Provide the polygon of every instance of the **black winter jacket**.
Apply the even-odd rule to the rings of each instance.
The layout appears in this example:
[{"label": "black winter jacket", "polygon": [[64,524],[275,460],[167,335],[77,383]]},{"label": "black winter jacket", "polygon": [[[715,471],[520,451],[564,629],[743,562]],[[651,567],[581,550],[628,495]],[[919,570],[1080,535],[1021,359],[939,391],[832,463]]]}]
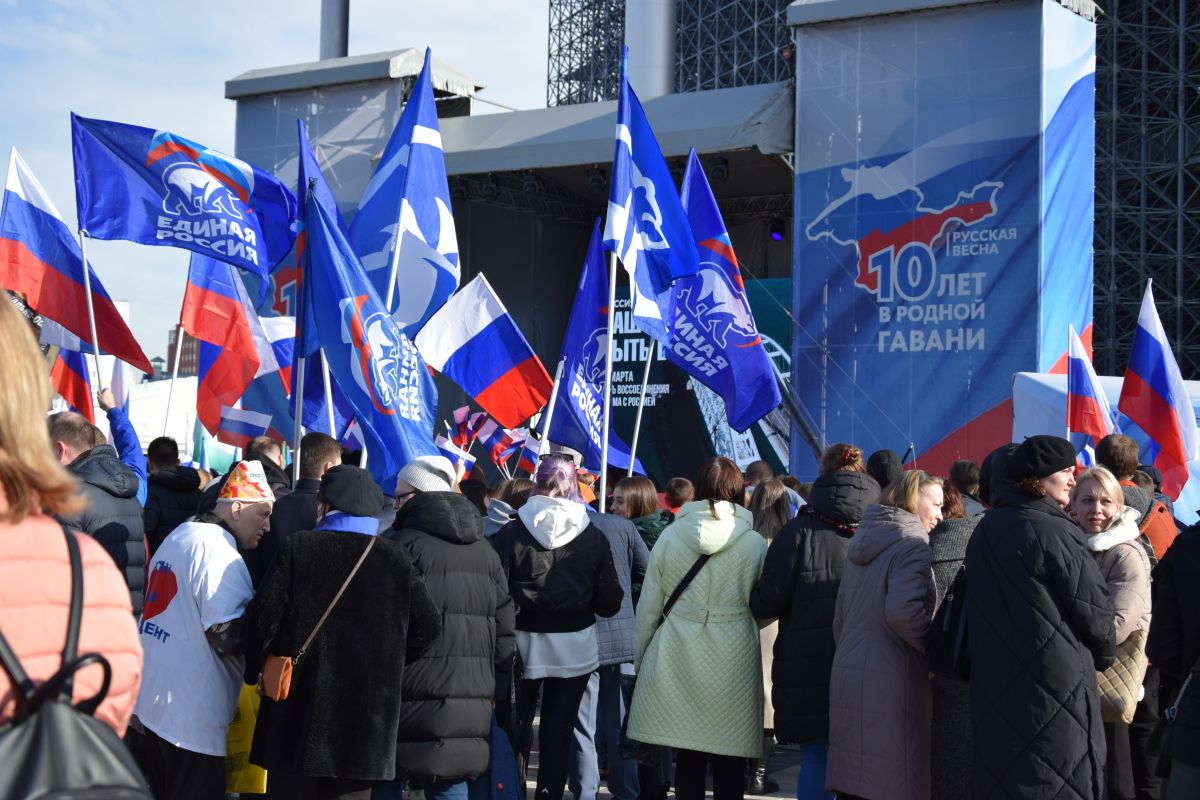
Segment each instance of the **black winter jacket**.
[{"label": "black winter jacket", "polygon": [[760,580],[750,596],[750,609],[758,619],[780,619],[772,660],[772,693],[775,733],[780,742],[801,743],[828,738],[829,687],[835,647],[832,628],[837,596],[850,539],[866,507],[877,501],[881,490],[875,480],[865,473],[836,472],[822,475],[814,482],[810,500],[797,517],[778,531],[769,548]]},{"label": "black winter jacket", "polygon": [[297,482],[293,491],[278,498],[273,506],[269,530],[261,537],[257,548],[241,552],[255,587],[260,585],[286,538],[299,531],[312,530],[317,523],[317,498],[320,486],[320,478],[301,478]]},{"label": "black winter jacket", "polygon": [[473,503],[460,493],[432,492],[413,495],[397,513],[395,526],[383,536],[400,544],[409,554],[443,620],[442,634],[420,659],[406,664],[398,735],[397,772],[421,786],[437,780],[454,781],[479,777],[489,765],[492,706],[496,684],[507,687],[515,648],[514,611],[498,556],[482,535],[482,519]]},{"label": "black winter jacket", "polygon": [[519,517],[499,531],[490,541],[498,553],[508,581],[509,591],[516,605],[516,630],[543,633],[580,631],[594,625],[596,616],[611,617],[619,612],[624,594],[617,575],[608,539],[592,522],[575,538],[560,547],[548,549],[535,539]]},{"label": "black winter jacket", "polygon": [[81,489],[88,501],[88,507],[74,516],[62,518],[62,522],[95,538],[113,558],[123,573],[129,590],[134,614],[139,616],[143,608],[147,557],[142,506],[137,499],[138,479],[136,474],[121,461],[115,449],[109,445],[101,445],[83,454],[68,466],[68,471],[81,481]]},{"label": "black winter jacket", "polygon": [[199,473],[192,467],[178,466],[173,468],[155,471],[149,474],[147,480],[147,497],[144,512],[144,527],[150,553],[155,552],[165,538],[180,524],[194,515],[201,498]]},{"label": "black winter jacket", "polygon": [[[1147,655],[1160,672],[1162,686],[1160,700],[1165,704],[1173,703],[1187,674],[1200,657],[1200,563],[1200,525],[1186,530],[1174,540],[1153,573],[1152,594],[1153,613],[1147,645]],[[1200,678],[1193,678],[1170,736],[1169,755],[1195,765],[1200,765]]]},{"label": "black winter jacket", "polygon": [[[278,704],[263,697],[249,761],[279,774],[296,777],[334,777],[347,780],[380,781],[395,778],[396,742],[406,665],[426,653],[441,632],[439,614],[402,545],[379,539],[321,629],[301,662],[294,669],[289,699]],[[266,655],[295,655],[372,538],[349,532],[308,531],[295,533],[285,541],[267,578],[245,611],[243,631],[246,683],[256,683]]]},{"label": "black winter jacket", "polygon": [[971,673],[969,682],[973,733],[972,782],[974,797],[1015,798],[1063,798],[1099,800],[1104,792],[1106,752],[1095,671],[1108,667],[1114,659],[1114,613],[1104,580],[1077,524],[1050,498],[1036,498],[1006,482],[992,496],[994,506],[977,526],[968,543],[965,562],[967,577],[966,607]]}]

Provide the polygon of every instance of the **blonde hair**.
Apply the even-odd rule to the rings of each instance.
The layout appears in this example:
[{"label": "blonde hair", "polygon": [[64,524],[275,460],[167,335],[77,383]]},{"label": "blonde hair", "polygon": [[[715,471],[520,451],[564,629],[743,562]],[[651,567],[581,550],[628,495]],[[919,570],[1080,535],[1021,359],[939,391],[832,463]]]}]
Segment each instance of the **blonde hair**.
[{"label": "blonde hair", "polygon": [[1112,499],[1118,510],[1124,507],[1124,495],[1121,487],[1116,477],[1107,468],[1100,466],[1095,466],[1086,470],[1077,477],[1075,484],[1070,491],[1070,503],[1074,503],[1085,481],[1094,480],[1106,494]]},{"label": "blonde hair", "polygon": [[883,492],[878,500],[878,504],[902,509],[913,513],[917,513],[920,492],[927,486],[933,485],[942,486],[942,479],[931,475],[921,470],[913,470],[905,472],[899,479],[892,482]]},{"label": "blonde hair", "polygon": [[863,450],[852,444],[839,443],[828,446],[821,455],[818,472],[822,475],[838,472],[849,472],[866,473],[867,469],[863,457]]},{"label": "blonde hair", "polygon": [[29,325],[6,296],[0,304],[0,351],[5,357],[4,381],[0,390],[0,487],[8,506],[0,510],[0,522],[19,523],[28,515],[42,509],[51,514],[73,513],[83,507],[85,501],[78,493],[78,485],[54,457],[44,414],[51,397],[47,365],[41,354]]}]

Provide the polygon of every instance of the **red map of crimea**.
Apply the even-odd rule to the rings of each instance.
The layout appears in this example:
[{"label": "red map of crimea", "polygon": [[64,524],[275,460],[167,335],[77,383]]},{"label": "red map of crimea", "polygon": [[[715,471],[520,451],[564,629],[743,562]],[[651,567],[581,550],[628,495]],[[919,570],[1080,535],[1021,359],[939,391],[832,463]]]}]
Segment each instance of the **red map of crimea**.
[{"label": "red map of crimea", "polygon": [[989,181],[978,184],[968,193],[960,193],[954,204],[938,211],[917,208],[925,213],[885,233],[876,228],[855,242],[859,254],[858,273],[854,283],[876,294],[878,287],[878,272],[871,270],[869,265],[873,255],[890,248],[896,253],[911,242],[920,242],[935,251],[944,235],[959,228],[972,226],[996,214],[995,196],[1002,183]]}]

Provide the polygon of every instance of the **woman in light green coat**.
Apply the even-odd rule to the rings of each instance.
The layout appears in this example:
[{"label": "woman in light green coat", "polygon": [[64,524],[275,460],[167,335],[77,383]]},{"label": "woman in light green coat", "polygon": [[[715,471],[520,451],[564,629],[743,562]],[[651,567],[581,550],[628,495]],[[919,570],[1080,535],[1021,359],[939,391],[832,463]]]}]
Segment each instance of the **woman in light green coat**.
[{"label": "woman in light green coat", "polygon": [[[705,772],[712,766],[714,800],[741,800],[745,790],[745,760],[759,757],[762,747],[763,691],[759,649],[759,627],[749,610],[748,598],[760,575],[768,543],[753,530],[751,513],[742,506],[745,493],[741,471],[727,458],[713,458],[704,464],[695,483],[697,500],[682,506],[674,522],[662,532],[651,554],[636,614],[635,659],[638,677],[629,715],[628,734],[633,740],[676,748],[675,794],[678,800],[699,800],[705,796]],[[666,600],[701,555],[710,556],[663,620],[662,613]]]}]

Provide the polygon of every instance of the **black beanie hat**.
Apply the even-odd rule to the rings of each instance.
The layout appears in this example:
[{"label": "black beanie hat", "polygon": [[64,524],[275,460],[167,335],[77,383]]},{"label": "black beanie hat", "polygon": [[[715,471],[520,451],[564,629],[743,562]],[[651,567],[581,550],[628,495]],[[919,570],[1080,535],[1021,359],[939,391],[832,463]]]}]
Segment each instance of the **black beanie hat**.
[{"label": "black beanie hat", "polygon": [[884,449],[875,452],[868,458],[866,466],[868,472],[876,481],[882,489],[886,489],[891,483],[903,476],[904,472],[900,457],[897,453],[889,449]]},{"label": "black beanie hat", "polygon": [[383,508],[384,495],[367,470],[352,465],[338,465],[328,470],[322,478],[318,495],[319,499],[323,500],[334,510],[355,516],[366,517],[376,516]]},{"label": "black beanie hat", "polygon": [[1020,480],[1026,478],[1043,478],[1076,465],[1076,455],[1071,443],[1062,437],[1050,435],[1036,435],[1026,439],[1018,448],[1011,458],[1008,465],[1008,477],[1013,480]]}]

